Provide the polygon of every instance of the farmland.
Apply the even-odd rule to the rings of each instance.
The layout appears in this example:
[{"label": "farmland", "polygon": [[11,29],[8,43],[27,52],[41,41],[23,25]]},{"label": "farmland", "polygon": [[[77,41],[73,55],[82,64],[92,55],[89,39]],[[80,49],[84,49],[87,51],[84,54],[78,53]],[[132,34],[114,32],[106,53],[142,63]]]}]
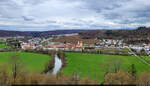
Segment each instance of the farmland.
[{"label": "farmland", "polygon": [[85,44],[93,44],[98,42],[98,40],[92,39],[84,39],[79,35],[76,35],[72,36],[62,37],[58,39],[54,39],[51,41],[56,42],[60,42],[64,43],[65,42],[75,44],[79,42],[77,41],[81,41]]},{"label": "farmland", "polygon": [[142,56],[142,58],[146,61],[150,63],[150,56]]},{"label": "farmland", "polygon": [[[77,73],[81,78],[83,77],[87,77],[93,80],[97,81],[101,83],[104,79],[104,74],[105,76],[106,71],[113,72],[114,72],[114,66],[118,60],[117,66],[118,64],[119,66],[119,70],[122,71],[127,72],[131,66],[133,64],[134,64],[136,69],[137,73],[138,74],[145,71],[150,71],[149,66],[143,63],[138,59],[134,56],[126,56],[114,55],[96,54],[80,53],[70,52],[66,52],[66,60],[67,64],[66,65],[61,72],[61,73],[65,75]],[[10,60],[11,57],[15,55],[18,55],[21,60],[21,64],[22,62],[24,64],[22,68],[23,68],[23,71],[28,71],[33,73],[37,72],[39,73],[43,71],[44,69],[45,63],[49,61],[50,57],[49,55],[35,53],[19,52],[0,52],[0,65],[4,65],[4,64],[8,65],[9,69],[9,71],[11,71]]]},{"label": "farmland", "polygon": [[122,49],[97,49],[97,51],[110,52],[125,52],[125,53],[130,51],[126,48]]},{"label": "farmland", "polygon": [[127,72],[132,63],[133,64],[134,64],[137,71],[137,75],[138,74],[144,71],[149,71],[150,69],[149,69],[150,67],[147,65],[143,63],[138,59],[134,56],[127,56],[111,55],[95,54],[78,53],[72,53],[68,52],[66,53],[67,57],[67,64],[65,68],[63,69],[62,73],[65,74],[72,74],[76,72],[82,77],[86,77],[87,76],[92,79],[95,80],[99,81],[97,82],[102,82],[104,78],[105,70],[106,72],[107,68],[111,70],[109,71],[112,71],[113,65],[117,59],[120,60],[120,69],[121,71],[125,71]]},{"label": "farmland", "polygon": [[15,55],[19,55],[19,57],[21,61],[22,64],[23,62],[23,67],[24,71],[36,72],[40,72],[43,71],[45,63],[49,60],[50,56],[48,55],[34,53],[20,52],[0,52],[0,65],[8,65],[9,69],[10,70],[11,70],[10,63],[10,58]]},{"label": "farmland", "polygon": [[4,44],[0,44],[0,48],[5,48],[10,49],[11,47]]},{"label": "farmland", "polygon": [[7,46],[5,41],[4,40],[0,40],[0,49],[4,49],[5,48],[10,49],[11,47],[12,46]]}]

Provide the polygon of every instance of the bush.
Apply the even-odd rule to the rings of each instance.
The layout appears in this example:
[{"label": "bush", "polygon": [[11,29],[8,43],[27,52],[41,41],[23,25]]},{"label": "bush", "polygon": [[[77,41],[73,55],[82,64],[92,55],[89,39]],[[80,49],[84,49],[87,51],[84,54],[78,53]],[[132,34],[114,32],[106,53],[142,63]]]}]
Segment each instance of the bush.
[{"label": "bush", "polygon": [[120,85],[125,85],[132,84],[134,83],[130,81],[132,81],[129,74],[125,72],[120,72],[120,71],[116,73],[109,73],[105,76],[104,81],[103,85],[104,84],[109,85],[109,84],[113,85],[117,85],[115,84]]}]

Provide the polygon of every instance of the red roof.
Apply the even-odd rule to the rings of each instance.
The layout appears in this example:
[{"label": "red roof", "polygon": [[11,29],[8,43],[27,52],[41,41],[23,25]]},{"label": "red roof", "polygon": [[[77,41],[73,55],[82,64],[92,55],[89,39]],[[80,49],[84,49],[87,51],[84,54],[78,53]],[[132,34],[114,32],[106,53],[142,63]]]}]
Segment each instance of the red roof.
[{"label": "red roof", "polygon": [[73,44],[52,44],[44,47],[47,48],[81,48],[83,47],[79,47]]},{"label": "red roof", "polygon": [[58,45],[55,44],[46,46],[44,47],[48,48],[65,48],[65,45],[64,44],[60,44]]},{"label": "red roof", "polygon": [[74,48],[76,46],[72,44],[66,44],[66,46],[64,47],[69,48]]}]

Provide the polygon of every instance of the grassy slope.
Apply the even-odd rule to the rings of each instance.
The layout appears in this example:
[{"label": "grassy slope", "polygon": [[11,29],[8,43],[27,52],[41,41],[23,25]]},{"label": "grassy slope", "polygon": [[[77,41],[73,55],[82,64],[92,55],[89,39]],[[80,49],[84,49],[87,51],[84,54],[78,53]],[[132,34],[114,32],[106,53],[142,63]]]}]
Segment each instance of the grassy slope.
[{"label": "grassy slope", "polygon": [[49,60],[50,56],[49,55],[39,54],[33,53],[19,52],[0,52],[0,65],[4,64],[8,64],[9,66],[10,61],[9,63],[9,58],[14,55],[16,54],[19,55],[19,56],[21,59],[24,65],[24,69],[32,72],[41,72],[44,68],[45,63]]},{"label": "grassy slope", "polygon": [[[143,63],[135,57],[133,56],[124,56],[110,55],[106,55],[90,54],[74,53],[66,53],[67,55],[67,66],[64,68],[63,73],[66,74],[74,74],[72,73],[76,70],[80,76],[87,76],[94,80],[96,80],[100,82],[103,80],[106,67],[105,63],[106,64],[108,60],[108,59],[117,58],[117,59],[121,59],[122,61],[121,70],[123,71],[127,71],[127,70],[132,63],[134,63],[136,68],[138,72],[139,73],[146,70],[150,70],[149,67],[150,69],[150,67]],[[80,73],[81,71],[81,75]]]}]

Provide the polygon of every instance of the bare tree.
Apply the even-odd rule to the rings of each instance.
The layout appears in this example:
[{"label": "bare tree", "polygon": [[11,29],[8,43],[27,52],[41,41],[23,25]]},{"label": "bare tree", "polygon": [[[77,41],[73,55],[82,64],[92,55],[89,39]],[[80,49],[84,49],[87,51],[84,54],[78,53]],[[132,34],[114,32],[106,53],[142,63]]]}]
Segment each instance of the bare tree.
[{"label": "bare tree", "polygon": [[7,66],[6,65],[2,65],[1,67],[0,65],[0,85],[3,84],[7,84],[8,77],[8,73]]},{"label": "bare tree", "polygon": [[136,84],[145,86],[149,86],[150,84],[150,73],[146,71],[141,73],[140,73],[138,77],[137,76]]},{"label": "bare tree", "polygon": [[45,65],[45,68],[43,72],[41,73],[47,73],[52,72],[52,70],[54,66],[55,60],[55,56],[56,52],[54,51],[50,51],[48,52],[51,56],[51,59],[49,60],[48,61]]},{"label": "bare tree", "polygon": [[15,83],[15,80],[18,74],[22,71],[23,63],[20,58],[19,55],[16,54],[14,55],[10,58],[11,68],[12,66],[12,72],[14,81]]},{"label": "bare tree", "polygon": [[109,73],[104,77],[104,81],[103,84],[110,85],[126,85],[134,83],[130,81],[132,80],[131,79],[129,74],[125,72],[118,72],[116,73]]},{"label": "bare tree", "polygon": [[117,58],[113,58],[106,60],[106,64],[107,68],[106,69],[106,73],[110,72],[111,70],[116,73],[117,72],[120,70],[122,63],[121,59]]}]

